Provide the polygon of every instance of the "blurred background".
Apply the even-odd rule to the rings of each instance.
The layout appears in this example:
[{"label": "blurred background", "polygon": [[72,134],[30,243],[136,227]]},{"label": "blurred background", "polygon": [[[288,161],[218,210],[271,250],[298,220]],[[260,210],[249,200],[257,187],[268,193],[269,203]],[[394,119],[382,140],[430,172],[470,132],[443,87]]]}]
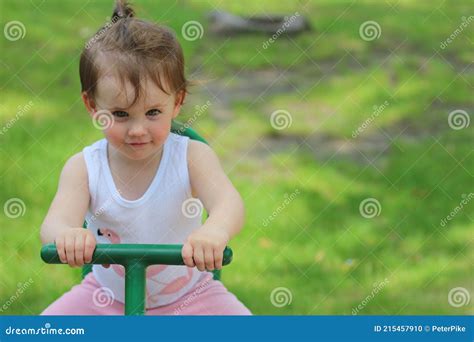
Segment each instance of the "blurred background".
[{"label": "blurred background", "polygon": [[[474,22],[472,2],[466,1],[193,1],[132,1],[138,17],[170,26],[175,31],[185,51],[187,77],[204,82],[192,88],[179,120],[193,127],[208,140],[246,203],[247,215],[244,231],[231,242],[236,259],[223,273],[223,283],[256,314],[284,315],[359,314],[473,314],[473,273],[474,161],[473,146]],[[80,270],[60,265],[46,265],[39,259],[39,228],[55,193],[60,172],[67,159],[103,136],[95,129],[81,101],[78,68],[79,55],[88,39],[110,19],[114,1],[1,0],[0,111],[0,176],[0,314],[36,315],[80,280]]]}]

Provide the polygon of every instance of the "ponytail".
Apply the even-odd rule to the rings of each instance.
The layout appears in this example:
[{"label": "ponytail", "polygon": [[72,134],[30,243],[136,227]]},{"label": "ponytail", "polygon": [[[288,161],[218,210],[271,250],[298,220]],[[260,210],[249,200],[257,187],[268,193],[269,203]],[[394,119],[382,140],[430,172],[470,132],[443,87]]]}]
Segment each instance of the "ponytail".
[{"label": "ponytail", "polygon": [[126,18],[130,18],[135,16],[135,12],[128,2],[125,0],[117,0],[116,3],[111,19],[113,23],[120,19]]}]

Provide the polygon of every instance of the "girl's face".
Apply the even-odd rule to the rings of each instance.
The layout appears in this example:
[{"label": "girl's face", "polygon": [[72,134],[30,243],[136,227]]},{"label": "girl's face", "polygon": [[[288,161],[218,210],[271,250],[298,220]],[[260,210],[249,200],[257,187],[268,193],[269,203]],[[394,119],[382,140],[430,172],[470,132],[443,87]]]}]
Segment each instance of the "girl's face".
[{"label": "girl's face", "polygon": [[[109,75],[101,78],[97,85],[97,97],[92,101],[83,93],[83,99],[90,113],[99,122],[103,119],[104,125],[103,132],[110,145],[128,159],[137,160],[143,160],[160,152],[166,139],[170,132],[172,119],[178,115],[181,104],[181,99],[165,93],[150,80],[144,81],[141,95],[133,106],[130,106],[134,97],[134,90],[131,84],[127,82],[124,90],[117,78]],[[104,114],[108,118],[101,118]]]}]

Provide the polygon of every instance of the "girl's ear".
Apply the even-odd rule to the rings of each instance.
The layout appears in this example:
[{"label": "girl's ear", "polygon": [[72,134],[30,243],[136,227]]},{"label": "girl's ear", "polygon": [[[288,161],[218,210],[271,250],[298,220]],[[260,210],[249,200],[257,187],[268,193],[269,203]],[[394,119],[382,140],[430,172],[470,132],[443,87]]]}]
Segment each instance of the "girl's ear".
[{"label": "girl's ear", "polygon": [[81,95],[83,101],[87,110],[91,115],[96,111],[96,107],[94,102],[93,99],[91,99],[87,93],[88,92],[82,92]]},{"label": "girl's ear", "polygon": [[186,96],[186,92],[185,91],[181,91],[176,94],[174,111],[173,114],[173,118],[176,118],[180,111],[181,107],[183,104]]}]

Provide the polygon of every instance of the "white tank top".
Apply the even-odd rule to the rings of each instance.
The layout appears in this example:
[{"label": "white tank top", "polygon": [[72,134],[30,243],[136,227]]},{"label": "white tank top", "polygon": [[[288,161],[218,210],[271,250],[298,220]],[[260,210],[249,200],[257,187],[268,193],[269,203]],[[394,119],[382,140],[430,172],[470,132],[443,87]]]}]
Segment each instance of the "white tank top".
[{"label": "white tank top", "polygon": [[[189,138],[170,133],[164,145],[162,157],[159,167],[149,187],[141,198],[132,201],[122,197],[115,186],[107,158],[107,140],[103,139],[83,149],[88,174],[90,197],[90,204],[86,218],[88,229],[92,231],[98,243],[131,243],[154,244],[182,244],[192,231],[201,226],[201,215],[194,210],[182,210],[184,202],[192,197],[187,164],[187,149]],[[174,302],[195,286],[207,272],[201,272],[195,268],[189,268],[185,266],[171,266],[156,265],[147,267],[146,297],[147,295],[146,307],[151,308],[168,304]],[[93,274],[101,286],[108,289],[104,293],[112,291],[115,300],[124,303],[124,268],[119,265],[112,265],[107,269],[100,265],[93,265]],[[202,209],[202,204],[196,199],[185,203],[197,203]]]}]

